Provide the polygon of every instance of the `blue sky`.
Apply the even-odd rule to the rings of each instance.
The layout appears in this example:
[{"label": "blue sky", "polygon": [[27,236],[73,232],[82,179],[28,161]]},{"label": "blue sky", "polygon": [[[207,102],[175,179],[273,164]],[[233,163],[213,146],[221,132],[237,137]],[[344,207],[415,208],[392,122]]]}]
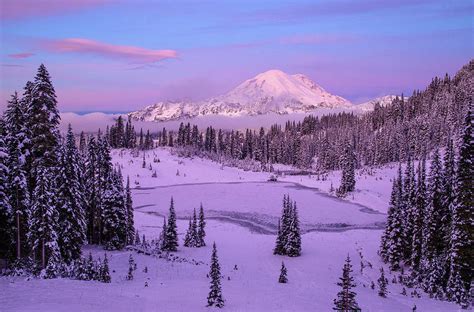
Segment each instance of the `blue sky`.
[{"label": "blue sky", "polygon": [[474,56],[474,5],[473,1],[397,0],[378,1],[372,0],[348,1],[215,1],[49,0],[2,0],[0,6],[0,65],[0,108],[4,107],[9,95],[16,90],[20,91],[28,79],[32,79],[39,64],[44,63],[52,76],[58,95],[60,111],[127,111],[136,109],[163,99],[200,99],[226,92],[240,82],[266,70],[276,68],[291,73],[303,73],[332,93],[345,97],[356,103],[381,95],[402,93],[409,94],[416,88],[424,88],[435,75],[453,74]]}]

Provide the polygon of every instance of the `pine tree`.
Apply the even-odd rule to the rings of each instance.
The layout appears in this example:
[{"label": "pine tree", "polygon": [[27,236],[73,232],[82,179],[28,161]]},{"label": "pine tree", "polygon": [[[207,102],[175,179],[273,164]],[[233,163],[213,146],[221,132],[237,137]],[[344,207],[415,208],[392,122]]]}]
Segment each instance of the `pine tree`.
[{"label": "pine tree", "polygon": [[337,284],[337,285],[341,287],[341,291],[338,292],[337,297],[334,301],[334,305],[333,310],[346,312],[353,311],[361,311],[355,299],[356,293],[352,290],[356,285],[352,276],[351,275],[352,271],[352,267],[351,262],[349,254],[346,259],[343,267],[343,271],[342,276]]},{"label": "pine tree", "polygon": [[118,172],[113,171],[109,175],[106,181],[103,198],[102,209],[103,231],[103,239],[106,248],[110,250],[121,249],[125,246],[127,237],[127,222],[126,217],[127,217],[124,200],[124,194],[122,180]]},{"label": "pine tree", "polygon": [[474,218],[473,206],[474,198],[473,192],[474,186],[474,129],[473,106],[471,103],[465,119],[465,126],[463,131],[459,154],[459,159],[457,163],[455,190],[455,198],[452,207],[453,214],[448,256],[449,270],[449,277],[447,285],[447,297],[459,304],[464,308],[468,308],[471,303],[471,288],[474,264],[474,231],[472,226]]},{"label": "pine tree", "polygon": [[132,254],[130,254],[129,259],[129,266],[128,273],[126,279],[129,280],[133,280],[134,277],[133,274],[135,266],[135,263]]},{"label": "pine tree", "polygon": [[442,232],[442,228],[443,224],[442,220],[447,212],[447,208],[443,207],[443,171],[440,159],[439,151],[435,150],[433,154],[428,181],[428,194],[427,211],[425,215],[424,242],[423,244],[425,249],[423,253],[423,271],[427,273],[424,279],[424,285],[427,292],[438,297],[442,297],[442,288],[446,265],[445,261],[447,254],[447,248],[445,238]]},{"label": "pine tree", "polygon": [[287,275],[287,270],[284,264],[284,262],[282,262],[282,264],[279,278],[278,282],[281,283],[286,283],[288,282]]},{"label": "pine tree", "polygon": [[220,267],[217,254],[216,244],[214,242],[213,246],[213,250],[211,260],[211,266],[209,275],[211,279],[210,290],[207,299],[208,303],[207,306],[214,306],[219,308],[223,307],[225,302],[222,295],[221,283],[220,280],[221,280]]},{"label": "pine tree", "polygon": [[8,157],[7,162],[9,175],[6,182],[9,186],[9,205],[11,208],[11,215],[14,219],[12,231],[15,233],[16,251],[17,260],[21,258],[22,254],[26,254],[28,250],[26,239],[26,235],[28,222],[28,212],[30,205],[30,193],[28,189],[28,173],[26,160],[29,156],[29,132],[26,126],[28,117],[26,109],[19,99],[16,92],[8,103],[5,113],[5,142],[7,149]]},{"label": "pine tree", "polygon": [[415,213],[416,207],[416,186],[415,181],[414,168],[412,160],[410,154],[408,157],[403,183],[402,206],[401,208],[403,224],[403,236],[402,240],[403,248],[403,256],[404,260],[409,260],[411,257],[412,248],[413,230],[413,217]]},{"label": "pine tree", "polygon": [[37,74],[34,80],[31,92],[31,104],[29,114],[28,127],[31,132],[31,152],[35,163],[33,165],[36,172],[38,166],[54,166],[56,162],[55,150],[59,143],[59,132],[58,127],[60,119],[59,113],[57,107],[57,103],[55,91],[49,74],[45,66],[42,63],[38,69]]},{"label": "pine tree", "polygon": [[166,229],[165,238],[166,236],[164,250],[167,251],[177,251],[178,243],[177,229],[176,222],[176,215],[174,207],[174,201],[172,197],[171,199],[170,206],[169,210],[168,221]]},{"label": "pine tree", "polygon": [[159,247],[161,251],[168,251],[166,250],[167,246],[167,222],[166,218],[167,217],[163,218],[163,223],[162,230],[160,234],[159,241]]},{"label": "pine tree", "polygon": [[100,281],[104,283],[111,283],[111,277],[109,272],[109,268],[108,261],[107,253],[104,254],[104,259],[103,263],[101,267],[100,276]]},{"label": "pine tree", "polygon": [[274,254],[279,255],[287,255],[286,248],[289,234],[290,230],[291,216],[291,205],[289,195],[284,195],[282,213],[279,224],[279,230],[274,251]]},{"label": "pine tree", "polygon": [[200,205],[199,218],[199,222],[197,232],[197,238],[198,242],[197,243],[197,247],[202,247],[206,246],[205,240],[204,239],[206,235],[205,228],[206,223],[205,218],[204,211],[202,203]]},{"label": "pine tree", "polygon": [[290,220],[287,239],[285,247],[286,254],[291,257],[297,257],[301,255],[301,237],[299,225],[298,211],[297,210],[296,202],[293,202],[290,206]]},{"label": "pine tree", "polygon": [[380,270],[381,275],[380,276],[378,280],[377,280],[379,288],[378,293],[378,295],[384,298],[386,298],[387,294],[387,280],[385,277],[383,266]]},{"label": "pine tree", "polygon": [[344,153],[342,159],[342,165],[341,163],[342,171],[341,184],[337,192],[339,197],[343,197],[349,192],[354,191],[355,187],[355,163],[356,159],[353,146],[348,142],[345,143]]},{"label": "pine tree", "polygon": [[79,155],[75,143],[75,139],[70,125],[69,124],[65,145],[60,147],[59,152],[59,170],[56,178],[57,190],[57,207],[59,214],[59,222],[61,225],[58,232],[59,236],[59,243],[62,257],[66,264],[70,264],[74,260],[79,259],[81,255],[81,248],[86,239],[86,227],[85,200],[84,198]]},{"label": "pine tree", "polygon": [[41,165],[36,172],[37,176],[33,195],[33,199],[29,226],[28,239],[33,251],[41,260],[41,264],[44,269],[49,262],[49,259],[52,258],[51,264],[55,264],[60,257],[59,252],[57,228],[59,218],[55,203],[53,176],[52,170]]},{"label": "pine tree", "polygon": [[278,221],[278,227],[276,243],[273,252],[274,255],[283,255],[285,252],[283,242],[284,240],[282,236],[281,223],[280,225],[281,221],[279,219]]},{"label": "pine tree", "polygon": [[14,243],[13,234],[12,209],[11,211],[10,200],[8,194],[8,184],[9,170],[7,165],[8,157],[5,141],[5,134],[3,120],[0,119],[0,258],[6,259],[11,257],[12,253],[12,248]]},{"label": "pine tree", "polygon": [[134,243],[135,231],[134,222],[133,205],[130,187],[130,181],[128,176],[127,175],[127,180],[125,192],[125,204],[126,208],[127,230],[127,244],[131,245]]},{"label": "pine tree", "polygon": [[425,160],[424,156],[418,165],[416,189],[416,202],[415,209],[413,212],[413,226],[412,249],[410,262],[412,270],[411,277],[411,281],[416,284],[420,283],[423,276],[421,265],[422,254],[423,250],[423,230],[426,206],[426,178],[425,174],[426,168]]},{"label": "pine tree", "polygon": [[192,235],[192,220],[190,217],[189,222],[189,224],[188,229],[185,236],[184,242],[184,246],[187,247],[195,247],[193,246]]}]

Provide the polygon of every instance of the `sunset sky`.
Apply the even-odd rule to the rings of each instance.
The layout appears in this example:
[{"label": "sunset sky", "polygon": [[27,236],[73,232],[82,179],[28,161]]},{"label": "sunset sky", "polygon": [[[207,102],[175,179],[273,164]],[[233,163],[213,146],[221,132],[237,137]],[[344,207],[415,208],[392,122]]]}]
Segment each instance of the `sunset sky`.
[{"label": "sunset sky", "polygon": [[265,70],[277,68],[289,73],[303,73],[332,93],[342,96],[357,104],[376,96],[405,93],[409,95],[416,88],[424,88],[434,75],[453,74],[474,56],[474,3],[469,0],[443,1],[428,0],[294,1],[184,1],[104,0],[0,0],[0,110],[4,108],[9,97],[15,90],[21,91],[26,81],[33,78],[39,64],[44,63],[50,72],[57,92],[60,111],[131,111],[164,99],[201,99],[226,92],[239,83]]}]

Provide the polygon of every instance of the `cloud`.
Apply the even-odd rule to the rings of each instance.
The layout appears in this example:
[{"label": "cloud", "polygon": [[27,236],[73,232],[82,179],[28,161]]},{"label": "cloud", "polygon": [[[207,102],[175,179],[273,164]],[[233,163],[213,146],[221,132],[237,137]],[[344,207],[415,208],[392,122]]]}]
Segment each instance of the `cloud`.
[{"label": "cloud", "polygon": [[131,46],[114,45],[83,38],[66,38],[68,39],[54,40],[42,40],[41,45],[46,49],[53,52],[66,53],[77,53],[98,55],[103,57],[125,59],[135,63],[146,64],[158,62],[167,59],[178,58],[177,50],[154,50]]},{"label": "cloud", "polygon": [[22,59],[30,57],[34,55],[34,53],[28,52],[24,52],[20,53],[10,54],[8,55],[10,58],[21,59]]},{"label": "cloud", "polygon": [[0,3],[0,20],[11,20],[34,17],[48,16],[71,12],[92,7],[113,2],[110,0],[39,0],[2,0]]}]

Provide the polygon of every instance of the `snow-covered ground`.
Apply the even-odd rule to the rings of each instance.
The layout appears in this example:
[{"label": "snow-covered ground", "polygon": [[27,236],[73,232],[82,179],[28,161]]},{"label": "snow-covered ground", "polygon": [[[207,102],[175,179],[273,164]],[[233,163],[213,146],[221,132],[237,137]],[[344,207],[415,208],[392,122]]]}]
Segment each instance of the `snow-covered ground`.
[{"label": "snow-covered ground", "polygon": [[[221,266],[223,294],[226,301],[225,311],[330,311],[339,288],[337,284],[345,257],[349,254],[352,260],[358,302],[363,311],[410,311],[415,303],[419,311],[460,311],[456,305],[431,299],[423,292],[421,298],[411,298],[411,289],[407,289],[408,296],[401,295],[402,285],[391,283],[393,275],[386,271],[389,282],[389,298],[380,298],[370,287],[372,280],[376,285],[381,265],[377,252],[382,231],[374,225],[384,221],[392,178],[397,168],[384,168],[370,175],[358,175],[356,194],[345,202],[327,194],[332,181],[334,187],[338,187],[338,173],[330,174],[325,182],[314,177],[288,176],[279,179],[277,183],[267,182],[269,173],[255,173],[224,167],[204,159],[183,159],[170,155],[167,150],[159,149],[145,153],[146,168],[142,168],[142,153],[136,158],[132,158],[127,151],[113,151],[113,162],[121,165],[124,176],[130,176],[131,184],[137,188],[133,190],[136,226],[148,239],[157,237],[168,209],[170,197],[174,197],[178,220],[180,246],[176,256],[193,262],[168,261],[149,256],[132,253],[138,265],[133,282],[125,279],[128,269],[129,251],[108,252],[113,283],[107,284],[96,282],[61,279],[49,280],[27,279],[19,277],[0,278],[0,311],[206,311],[206,299],[209,287],[208,273],[212,242],[216,242]],[[271,253],[275,243],[274,226],[281,211],[281,203],[284,193],[297,201],[304,232],[302,239],[302,256],[297,258],[275,256]],[[185,219],[202,202],[208,216],[206,241],[209,246],[202,248],[186,248],[182,246],[187,223]],[[287,265],[289,284],[278,284],[281,261]],[[103,256],[104,251],[96,247],[86,246],[84,252],[92,252],[95,257]],[[364,263],[373,265],[360,273],[360,252],[363,256]],[[156,169],[157,178],[151,177]],[[154,158],[160,159],[159,163],[153,162]],[[148,273],[142,272],[146,265]]]}]

